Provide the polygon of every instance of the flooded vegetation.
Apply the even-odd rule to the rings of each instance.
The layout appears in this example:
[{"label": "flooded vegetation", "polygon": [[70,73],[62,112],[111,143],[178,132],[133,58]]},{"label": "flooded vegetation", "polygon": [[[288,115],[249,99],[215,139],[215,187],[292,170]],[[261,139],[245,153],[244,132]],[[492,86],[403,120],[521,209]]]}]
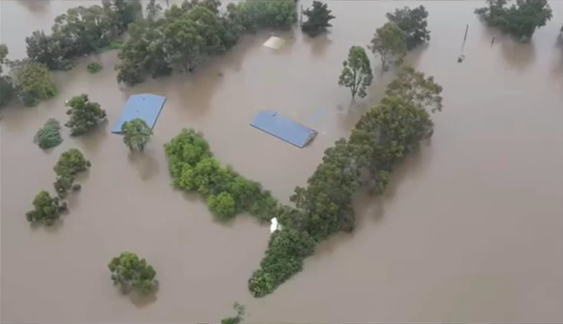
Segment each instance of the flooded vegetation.
[{"label": "flooded vegetation", "polygon": [[[119,84],[113,67],[121,62],[117,50],[73,58],[75,68],[54,73],[58,94],[27,108],[14,101],[2,110],[0,176],[2,322],[215,322],[233,315],[233,301],[245,304],[244,322],[505,321],[562,322],[563,282],[563,123],[563,49],[560,39],[563,5],[552,0],[553,19],[534,32],[529,42],[520,43],[481,22],[474,12],[486,2],[328,2],[333,17],[327,32],[311,38],[298,28],[241,35],[238,44],[198,65],[192,73],[181,71],[153,80],[149,72],[143,82],[130,88]],[[314,255],[304,260],[303,269],[265,298],[255,299],[249,291],[248,279],[259,266],[271,237],[268,227],[243,213],[227,224],[218,222],[200,195],[173,191],[164,145],[186,128],[201,130],[218,163],[231,166],[241,177],[260,183],[281,205],[296,206],[290,200],[296,186],[306,188],[324,154],[339,138],[353,138],[358,120],[381,102],[400,68],[392,65],[383,73],[381,59],[368,52],[373,76],[364,96],[351,101],[350,89],[337,84],[351,46],[370,45],[376,29],[388,22],[386,14],[407,6],[413,9],[421,5],[427,10],[430,41],[407,52],[403,62],[432,77],[442,86],[443,113],[432,115],[434,135],[402,159],[388,179],[388,187],[381,196],[369,190],[357,190],[348,204],[355,212],[354,232],[336,234],[316,246]],[[102,4],[96,1],[1,1],[2,42],[8,45],[10,60],[26,57],[25,39],[36,30],[50,31],[54,18],[73,6]],[[48,227],[30,227],[25,216],[38,192],[53,188],[53,169],[62,153],[78,147],[93,168],[76,176],[83,189],[64,198],[69,213]],[[110,133],[130,94],[151,93],[168,97],[148,144],[132,152],[123,142],[123,136]],[[38,149],[33,137],[49,118],[68,122],[65,101],[84,93],[104,110],[106,120],[85,135],[71,137],[68,127],[60,129],[64,141],[48,151]],[[112,285],[107,263],[125,251],[135,252],[159,272],[148,276],[151,286],[158,277],[158,292],[150,302],[133,302]],[[255,113],[270,109],[320,132],[307,148],[299,149],[248,126]],[[261,46],[273,34],[287,40],[279,51]],[[466,24],[470,26],[464,49],[465,61],[457,64]],[[86,67],[94,61],[104,68],[93,75]],[[309,243],[300,251],[310,255]]]}]

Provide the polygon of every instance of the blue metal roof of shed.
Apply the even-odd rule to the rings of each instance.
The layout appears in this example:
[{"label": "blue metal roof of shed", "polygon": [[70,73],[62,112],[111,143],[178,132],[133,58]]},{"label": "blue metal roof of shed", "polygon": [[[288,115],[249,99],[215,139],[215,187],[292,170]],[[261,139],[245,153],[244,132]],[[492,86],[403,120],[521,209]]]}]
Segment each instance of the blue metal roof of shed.
[{"label": "blue metal roof of shed", "polygon": [[318,132],[291,120],[279,116],[277,112],[267,111],[262,111],[257,114],[251,124],[254,127],[291,144],[301,148],[307,145],[310,140],[312,140],[317,133]]},{"label": "blue metal roof of shed", "polygon": [[152,94],[139,94],[137,95],[131,95],[128,100],[120,118],[113,128],[112,133],[121,133],[122,124],[137,118],[144,120],[149,127],[153,128],[163,107],[167,97],[164,97]]}]

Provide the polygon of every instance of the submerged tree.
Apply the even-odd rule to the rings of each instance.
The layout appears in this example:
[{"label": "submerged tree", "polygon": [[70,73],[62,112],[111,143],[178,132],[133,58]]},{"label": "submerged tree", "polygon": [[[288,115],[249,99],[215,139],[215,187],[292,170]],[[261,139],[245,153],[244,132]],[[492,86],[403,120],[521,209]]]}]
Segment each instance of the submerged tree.
[{"label": "submerged tree", "polygon": [[303,265],[303,259],[313,254],[316,243],[306,232],[290,228],[282,228],[271,235],[266,255],[261,262],[261,269],[254,272],[248,283],[250,292],[256,297],[262,297],[270,293],[282,283],[301,270]]},{"label": "submerged tree", "polygon": [[152,135],[152,129],[148,126],[144,120],[137,118],[123,124],[121,129],[124,135],[123,140],[127,147],[132,151],[135,149],[143,151],[145,146],[149,142]]},{"label": "submerged tree", "polygon": [[343,62],[343,69],[339,78],[338,85],[350,88],[352,95],[353,99],[357,93],[362,98],[367,95],[366,88],[371,84],[373,77],[369,60],[365,51],[361,46],[352,46],[350,49],[347,60]]},{"label": "submerged tree", "polygon": [[59,197],[51,197],[49,193],[44,190],[37,194],[33,201],[33,205],[34,209],[26,213],[26,219],[31,223],[42,223],[48,226],[50,226],[60,217],[60,213],[66,209],[66,204],[60,202]]},{"label": "submerged tree", "polygon": [[148,264],[145,259],[141,259],[135,254],[131,252],[123,252],[118,257],[114,257],[108,265],[108,267],[111,272],[111,278],[115,286],[120,286],[123,293],[127,293],[134,289],[143,294],[151,293],[158,285],[156,278],[156,272],[152,266]]},{"label": "submerged tree", "polygon": [[3,70],[2,66],[6,61],[6,57],[9,52],[7,46],[4,44],[0,44],[0,107],[2,107],[8,103],[11,99],[13,95],[13,91],[12,78],[9,76],[3,74]]},{"label": "submerged tree", "polygon": [[237,302],[235,302],[233,306],[237,313],[237,316],[225,318],[221,320],[221,324],[240,324],[243,320],[243,319],[245,312],[245,307]]},{"label": "submerged tree", "polygon": [[443,87],[435,82],[433,76],[426,77],[424,73],[416,71],[412,66],[408,66],[399,71],[397,78],[392,81],[388,86],[385,94],[390,97],[398,97],[403,99],[421,109],[429,109],[431,112],[442,111],[442,98],[441,93]]},{"label": "submerged tree", "polygon": [[146,7],[147,16],[147,20],[151,21],[155,21],[160,15],[162,11],[162,6],[154,0],[150,0]]},{"label": "submerged tree", "polygon": [[208,198],[207,203],[209,208],[219,219],[224,220],[230,219],[236,215],[235,201],[229,193],[224,192],[216,196],[211,194]]},{"label": "submerged tree", "polygon": [[406,54],[407,47],[406,38],[406,33],[398,27],[398,25],[392,22],[388,22],[383,26],[377,29],[371,43],[368,47],[375,55],[380,57],[383,71],[387,70],[390,64],[401,64]]},{"label": "submerged tree", "polygon": [[60,144],[63,140],[60,133],[60,128],[61,130],[60,123],[55,119],[50,118],[44,125],[44,126],[39,129],[34,138],[34,142],[42,149],[47,149],[52,148]]},{"label": "submerged tree", "polygon": [[408,6],[401,9],[396,9],[394,13],[387,13],[386,16],[390,21],[396,23],[398,27],[406,33],[406,39],[407,49],[410,50],[419,45],[429,41],[430,39],[430,31],[427,30],[427,18],[429,14],[422,5],[411,10]]},{"label": "submerged tree", "polygon": [[307,33],[309,36],[313,37],[325,31],[329,27],[333,26],[328,22],[336,17],[331,15],[332,11],[328,9],[328,6],[319,1],[313,1],[313,6],[303,11],[303,14],[309,18],[301,27],[303,32]]},{"label": "submerged tree", "polygon": [[87,132],[97,127],[98,123],[106,118],[106,112],[101,108],[100,104],[94,102],[90,102],[88,95],[82,94],[74,97],[69,100],[66,105],[71,108],[66,112],[70,117],[69,121],[64,126],[71,128],[71,135],[79,135]]},{"label": "submerged tree", "polygon": [[86,160],[84,156],[81,151],[75,148],[73,148],[63,153],[62,153],[57,163],[53,169],[58,176],[63,176],[67,175],[74,176],[80,172],[86,171],[91,165],[90,161]]},{"label": "submerged tree", "polygon": [[60,34],[51,35],[47,35],[42,31],[34,31],[31,36],[25,38],[27,45],[27,54],[30,59],[46,66],[51,70],[66,69],[71,66],[71,62],[65,58],[65,52],[61,45]]},{"label": "submerged tree", "polygon": [[14,62],[13,61],[11,73],[15,90],[18,96],[26,106],[34,106],[41,100],[48,99],[57,95],[58,91],[51,73],[47,67],[41,64],[27,60]]},{"label": "submerged tree", "polygon": [[547,22],[552,18],[552,11],[547,0],[523,0],[519,1],[507,8],[507,0],[486,0],[489,6],[476,9],[475,12],[481,19],[491,26],[500,28],[503,31],[510,34],[520,41],[523,42],[529,41],[536,29],[545,26]]}]

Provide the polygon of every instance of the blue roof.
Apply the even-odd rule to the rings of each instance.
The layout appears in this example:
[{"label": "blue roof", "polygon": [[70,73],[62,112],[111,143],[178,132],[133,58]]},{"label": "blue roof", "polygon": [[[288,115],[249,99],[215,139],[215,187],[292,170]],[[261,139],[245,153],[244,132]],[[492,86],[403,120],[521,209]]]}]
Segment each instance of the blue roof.
[{"label": "blue roof", "polygon": [[112,133],[121,133],[122,124],[137,118],[144,120],[149,127],[153,128],[164,105],[166,98],[157,95],[149,94],[140,94],[136,95],[131,95],[128,100],[120,118],[113,128]]},{"label": "blue roof", "polygon": [[277,112],[267,111],[262,111],[257,114],[250,125],[282,140],[298,147],[303,148],[311,140],[312,140],[317,133],[316,131],[291,120],[282,117],[277,114]]}]

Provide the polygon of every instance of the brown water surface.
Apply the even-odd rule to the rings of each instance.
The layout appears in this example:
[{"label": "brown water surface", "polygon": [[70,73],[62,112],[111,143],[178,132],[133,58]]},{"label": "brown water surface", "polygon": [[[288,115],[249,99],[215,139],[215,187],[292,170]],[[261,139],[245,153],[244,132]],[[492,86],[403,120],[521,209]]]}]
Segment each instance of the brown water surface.
[{"label": "brown water surface", "polygon": [[[473,9],[485,2],[428,2],[336,1],[329,4],[337,18],[329,35],[312,40],[297,32],[279,34],[291,41],[279,52],[260,46],[269,36],[268,32],[244,38],[234,50],[197,70],[193,75],[177,74],[172,77],[149,81],[131,89],[119,88],[112,68],[117,59],[115,51],[84,60],[98,60],[106,67],[100,74],[90,75],[83,64],[57,77],[61,95],[34,108],[11,107],[1,113],[1,322],[71,323],[82,322],[216,322],[231,314],[234,300],[248,306],[248,322],[365,322],[450,321],[563,322],[563,188],[563,50],[557,45],[563,2],[552,2],[555,18],[535,34],[531,43],[523,46],[499,35],[491,47],[493,31],[484,28],[474,16]],[[320,160],[324,150],[340,137],[346,136],[363,112],[379,99],[393,73],[380,74],[378,61],[373,59],[376,78],[367,98],[350,107],[350,93],[336,84],[342,63],[351,45],[367,45],[375,29],[385,22],[384,14],[397,6],[424,4],[430,12],[429,25],[433,35],[429,45],[410,54],[408,61],[444,85],[444,112],[435,116],[435,136],[396,170],[390,190],[381,198],[358,197],[358,230],[352,235],[340,235],[321,245],[316,255],[306,261],[305,270],[265,299],[253,299],[247,291],[247,281],[263,255],[270,231],[247,217],[240,217],[230,227],[214,223],[205,205],[195,197],[172,191],[162,145],[186,126],[203,131],[219,161],[231,164],[245,176],[261,182],[285,203],[296,185],[303,185]],[[81,149],[94,166],[81,182],[84,188],[69,201],[70,214],[57,227],[31,229],[24,216],[38,190],[51,188],[54,177],[52,168],[61,152],[74,146]],[[64,130],[65,143],[46,154],[32,143],[34,133],[51,116],[65,122],[64,100],[84,92],[107,109],[109,123],[91,136],[72,140]],[[11,59],[25,56],[24,38],[36,29],[49,29],[55,16],[70,7],[95,3],[90,1],[1,1],[1,39],[10,47]],[[129,94],[146,92],[167,96],[168,100],[154,131],[154,137],[145,154],[130,155],[120,136],[109,133]],[[154,304],[136,305],[113,289],[106,265],[112,257],[124,250],[135,251],[155,266],[162,286]],[[248,126],[255,112],[270,108],[316,129],[321,133],[307,149],[298,149]],[[466,23],[470,25],[463,64],[456,64]]]}]

